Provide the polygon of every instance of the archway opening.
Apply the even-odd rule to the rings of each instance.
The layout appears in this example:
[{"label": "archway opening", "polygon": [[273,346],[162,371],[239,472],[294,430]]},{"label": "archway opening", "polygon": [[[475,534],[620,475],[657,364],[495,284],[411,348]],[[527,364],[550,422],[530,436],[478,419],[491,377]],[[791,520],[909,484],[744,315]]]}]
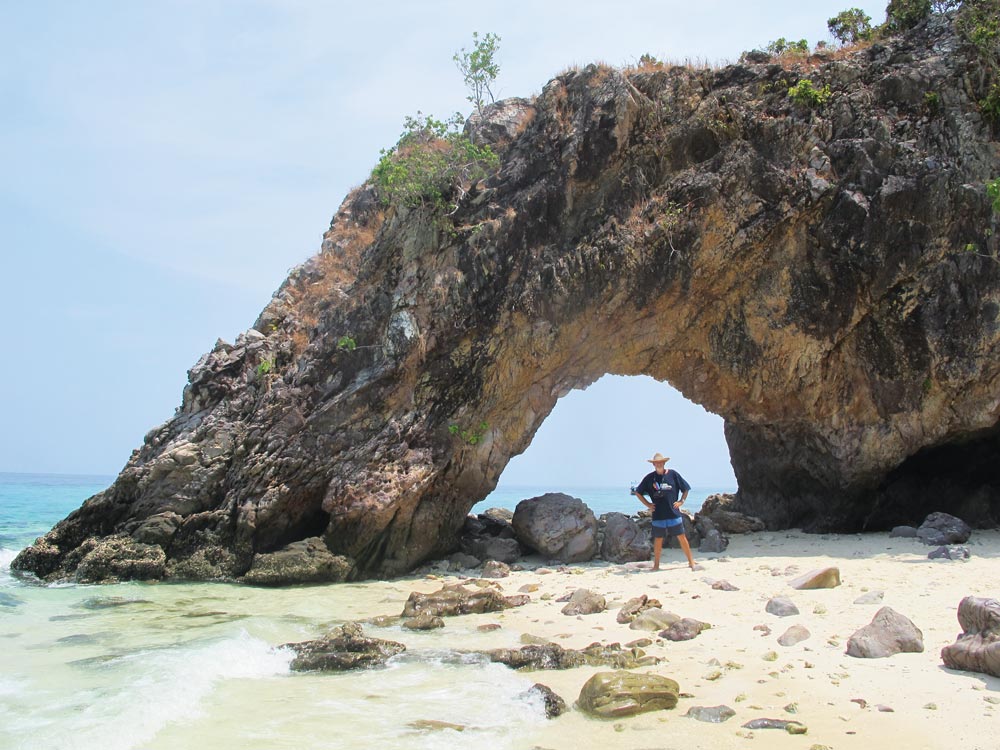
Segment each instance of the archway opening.
[{"label": "archway opening", "polygon": [[581,499],[598,515],[613,511],[634,514],[643,508],[637,499],[630,495],[630,486],[638,482],[652,467],[647,461],[656,451],[670,457],[669,467],[677,470],[693,486],[686,507],[694,512],[710,494],[736,492],[737,484],[724,434],[723,419],[685,398],[679,391],[650,377],[606,375],[585,389],[575,390],[561,398],[535,434],[527,450],[511,460],[505,468],[494,491],[471,509],[476,514],[494,506],[513,510],[520,500],[551,492],[562,492]]}]

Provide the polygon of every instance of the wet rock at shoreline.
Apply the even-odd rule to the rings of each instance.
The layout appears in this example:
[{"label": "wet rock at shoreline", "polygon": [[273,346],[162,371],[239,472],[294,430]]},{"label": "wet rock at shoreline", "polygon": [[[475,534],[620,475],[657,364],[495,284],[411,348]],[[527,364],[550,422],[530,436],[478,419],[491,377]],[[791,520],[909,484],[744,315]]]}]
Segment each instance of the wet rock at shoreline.
[{"label": "wet rock at shoreline", "polygon": [[549,493],[541,496],[524,500],[518,503],[514,512],[512,524],[517,540],[523,545],[546,557],[565,563],[590,561],[597,553],[597,520],[590,508],[579,499],[560,493]]},{"label": "wet rock at shoreline", "polygon": [[528,698],[539,698],[542,700],[546,718],[551,719],[555,718],[565,713],[568,709],[566,702],[548,686],[540,683],[536,683],[521,696]]},{"label": "wet rock at shoreline", "polygon": [[858,630],[849,638],[846,651],[847,655],[859,658],[882,658],[905,652],[923,652],[924,648],[922,633],[909,619],[888,607],[883,607],[876,614],[870,624]]},{"label": "wet rock at shoreline", "polygon": [[968,596],[962,599],[958,607],[958,620],[963,631],[955,643],[944,647],[941,652],[941,657],[946,667],[1000,677],[1000,601],[990,598]]},{"label": "wet rock at shoreline", "polygon": [[241,580],[246,583],[257,585],[278,586],[299,583],[343,582],[349,578],[354,567],[350,560],[342,556],[332,554],[320,538],[315,537],[294,542],[275,552],[255,555],[251,567]]},{"label": "wet rock at shoreline", "polygon": [[403,617],[414,617],[421,614],[428,614],[442,617],[466,614],[500,611],[510,606],[502,592],[493,586],[489,586],[472,590],[461,584],[452,584],[430,593],[411,592],[406,602],[402,613]]},{"label": "wet rock at shoreline", "polygon": [[583,649],[568,649],[550,642],[528,644],[519,648],[504,648],[487,650],[478,652],[493,662],[503,664],[513,669],[524,670],[556,670],[569,669],[585,665],[611,667],[618,669],[631,669],[658,664],[659,659],[646,654],[641,648],[624,648],[618,643],[603,644],[595,642]]},{"label": "wet rock at shoreline", "polygon": [[115,582],[121,580],[152,580],[162,578],[166,567],[166,556],[162,548],[156,545],[144,544],[123,535],[99,539],[92,539],[77,548],[76,553],[82,553],[82,557],[76,567],[76,580],[81,583]]},{"label": "wet rock at shoreline", "polygon": [[401,643],[364,636],[360,625],[356,623],[347,623],[324,637],[316,640],[294,643],[286,643],[281,647],[291,649],[296,655],[290,664],[291,671],[342,671],[374,667],[384,664],[389,658],[405,651],[406,647]]},{"label": "wet rock at shoreline", "polygon": [[442,628],[446,625],[441,617],[424,613],[412,618],[407,618],[403,620],[402,625],[404,628],[417,631],[424,631]]},{"label": "wet rock at shoreline", "polygon": [[630,716],[650,711],[673,709],[678,702],[679,686],[676,681],[659,675],[617,671],[596,673],[582,687],[577,704],[582,711],[594,717],[609,719]]}]

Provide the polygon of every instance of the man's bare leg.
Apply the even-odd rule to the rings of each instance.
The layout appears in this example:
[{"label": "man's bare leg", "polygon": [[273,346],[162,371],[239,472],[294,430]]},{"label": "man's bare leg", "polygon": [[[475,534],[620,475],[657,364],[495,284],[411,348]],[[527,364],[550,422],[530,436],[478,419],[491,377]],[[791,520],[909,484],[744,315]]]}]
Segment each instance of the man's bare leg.
[{"label": "man's bare leg", "polygon": [[694,571],[695,565],[690,546],[685,534],[682,533],[677,537],[682,550],[687,558],[690,568]]},{"label": "man's bare leg", "polygon": [[653,539],[654,555],[654,563],[652,568],[653,572],[659,570],[663,542],[662,538],[657,537]]}]

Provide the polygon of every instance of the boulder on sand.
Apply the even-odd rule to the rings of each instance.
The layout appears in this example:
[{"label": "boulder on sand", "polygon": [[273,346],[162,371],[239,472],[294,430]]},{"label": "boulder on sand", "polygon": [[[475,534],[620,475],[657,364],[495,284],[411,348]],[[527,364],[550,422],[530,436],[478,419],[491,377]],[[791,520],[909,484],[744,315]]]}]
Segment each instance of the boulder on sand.
[{"label": "boulder on sand", "polygon": [[633,520],[622,513],[613,512],[606,514],[603,518],[605,523],[603,540],[601,546],[601,558],[606,561],[614,563],[622,563],[644,561],[650,559],[652,552],[652,546],[650,535]]},{"label": "boulder on sand", "polygon": [[858,658],[881,658],[904,652],[923,652],[924,648],[921,631],[907,618],[888,607],[882,607],[876,614],[871,623],[855,632],[848,641],[846,654]]},{"label": "boulder on sand", "polygon": [[579,499],[560,493],[548,493],[538,497],[522,500],[515,508],[512,525],[517,538],[520,543],[546,557],[566,563],[590,561],[597,553],[597,520],[590,508]]},{"label": "boulder on sand", "polygon": [[1000,602],[994,599],[968,596],[961,600],[958,609],[958,621],[963,630],[955,643],[944,647],[941,652],[942,661],[949,668],[988,674],[1000,678]]},{"label": "boulder on sand", "polygon": [[678,702],[679,686],[676,681],[659,675],[635,673],[626,671],[600,672],[592,676],[583,686],[577,704],[583,712],[599,718],[619,718],[655,710],[673,709]]}]

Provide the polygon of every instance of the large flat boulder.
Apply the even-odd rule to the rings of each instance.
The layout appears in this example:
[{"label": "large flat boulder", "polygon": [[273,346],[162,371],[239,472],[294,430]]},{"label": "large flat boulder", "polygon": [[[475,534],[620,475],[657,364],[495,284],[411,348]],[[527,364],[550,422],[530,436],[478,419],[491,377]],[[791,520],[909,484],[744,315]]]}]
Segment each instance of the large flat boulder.
[{"label": "large flat boulder", "polygon": [[651,711],[672,709],[678,704],[679,686],[677,682],[669,678],[654,674],[644,674],[625,671],[601,672],[594,675],[583,685],[577,703],[580,709],[589,715],[599,718],[611,719],[629,716]]}]

